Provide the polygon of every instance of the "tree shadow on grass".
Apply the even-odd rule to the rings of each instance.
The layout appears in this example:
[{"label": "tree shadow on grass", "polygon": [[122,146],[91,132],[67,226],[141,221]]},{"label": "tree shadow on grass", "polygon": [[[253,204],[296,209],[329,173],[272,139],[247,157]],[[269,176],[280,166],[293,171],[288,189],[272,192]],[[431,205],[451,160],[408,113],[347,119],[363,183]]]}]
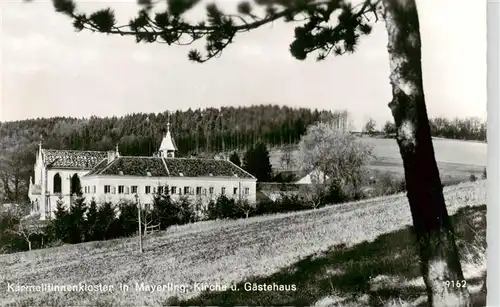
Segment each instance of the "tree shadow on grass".
[{"label": "tree shadow on grass", "polygon": [[[175,298],[168,300],[167,305],[196,305],[200,306],[213,305],[223,306],[246,305],[281,305],[310,306],[325,298],[334,296],[342,300],[342,307],[347,301],[355,305],[383,306],[392,301],[403,301],[411,305],[425,305],[425,288],[420,272],[418,252],[412,232],[412,226],[398,231],[380,236],[374,242],[364,242],[353,247],[335,246],[326,252],[308,257],[270,276],[251,278],[237,285],[238,291],[211,292],[207,291],[196,297],[185,301],[180,301]],[[462,209],[452,217],[456,233],[457,241],[465,243],[479,241],[485,244],[486,205],[478,207],[468,207]],[[296,285],[296,291],[248,291],[244,288],[251,284],[268,285]],[[474,306],[485,306],[485,292],[473,297]],[[481,285],[483,278],[473,278],[468,281],[468,285]]]}]

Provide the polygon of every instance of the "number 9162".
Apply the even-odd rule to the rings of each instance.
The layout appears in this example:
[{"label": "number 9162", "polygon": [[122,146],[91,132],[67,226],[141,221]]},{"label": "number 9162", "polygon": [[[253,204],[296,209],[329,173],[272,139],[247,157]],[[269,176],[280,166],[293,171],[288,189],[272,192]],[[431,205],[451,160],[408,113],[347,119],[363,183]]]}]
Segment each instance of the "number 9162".
[{"label": "number 9162", "polygon": [[455,281],[451,280],[446,280],[444,283],[446,287],[463,288],[467,287],[466,286],[466,280],[459,280]]}]

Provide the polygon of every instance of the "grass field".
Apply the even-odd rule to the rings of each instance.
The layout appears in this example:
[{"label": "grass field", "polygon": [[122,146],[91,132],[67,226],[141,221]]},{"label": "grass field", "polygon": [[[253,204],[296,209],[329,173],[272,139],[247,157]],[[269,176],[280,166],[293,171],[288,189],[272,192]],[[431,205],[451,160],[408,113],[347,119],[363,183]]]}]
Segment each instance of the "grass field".
[{"label": "grass field", "polygon": [[[416,268],[415,253],[407,227],[412,223],[406,197],[402,194],[300,212],[256,217],[247,220],[202,222],[173,228],[144,239],[145,252],[141,257],[137,252],[137,238],[131,238],[81,244],[0,256],[0,296],[3,303],[34,306],[55,305],[89,305],[96,306],[119,305],[158,305],[192,299],[186,303],[215,305],[254,304],[332,305],[336,300],[359,305],[380,305],[401,299],[415,303],[423,297],[422,281]],[[483,239],[486,187],[485,180],[445,188],[445,196],[450,214],[456,214],[460,208],[473,207],[461,213],[455,220],[461,237],[464,269],[473,292],[481,286],[479,281],[485,269],[484,252],[478,248],[485,245],[472,244],[478,252],[467,252],[469,244]],[[197,285],[226,286],[247,281],[259,282],[296,283],[296,292],[248,292],[243,290],[223,293],[203,292]],[[115,287],[110,292],[9,292],[8,285],[76,285],[82,282],[91,285],[106,285]],[[148,291],[136,288],[135,283],[147,285],[176,285],[176,290]],[[467,233],[465,223],[459,222],[470,218],[474,232]],[[129,285],[128,292],[119,288],[119,284]],[[401,286],[389,288],[380,286],[397,283]]]},{"label": "grass field", "polygon": [[[487,144],[481,142],[444,139],[434,139],[433,141],[437,163],[443,180],[461,179],[468,178],[472,173],[480,178],[482,172],[486,164]],[[372,163],[371,168],[383,171],[387,171],[402,175],[403,171],[402,159],[395,139],[374,138],[368,137],[361,137],[362,142],[373,147],[376,160]],[[281,169],[280,160],[281,154],[281,150],[270,150],[270,158],[273,169]]]},{"label": "grass field", "polygon": [[[195,298],[184,301],[170,300],[174,305],[196,306],[225,305],[236,306],[240,305],[261,306],[277,305],[308,306],[426,306],[426,292],[419,265],[418,251],[414,243],[410,226],[400,230],[380,236],[372,242],[364,242],[351,247],[336,245],[326,252],[307,257],[289,266],[270,276],[251,278],[239,283],[237,287],[241,291],[229,291],[221,292],[207,291]],[[486,248],[486,205],[462,208],[452,217],[461,250],[466,280],[473,299],[473,306],[485,306],[486,293],[481,290],[486,270],[485,252]],[[296,285],[296,291],[268,291],[264,292],[242,291],[255,285]]]}]

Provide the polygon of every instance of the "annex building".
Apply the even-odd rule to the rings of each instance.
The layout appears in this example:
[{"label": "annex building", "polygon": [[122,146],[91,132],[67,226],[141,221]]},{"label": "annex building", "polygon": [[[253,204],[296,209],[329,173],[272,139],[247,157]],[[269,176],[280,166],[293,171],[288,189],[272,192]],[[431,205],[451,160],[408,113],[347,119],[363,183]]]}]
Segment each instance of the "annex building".
[{"label": "annex building", "polygon": [[59,199],[66,204],[71,204],[77,196],[76,194],[80,189],[87,202],[93,199],[98,203],[111,202],[116,205],[121,201],[139,201],[143,204],[151,204],[155,193],[163,193],[166,186],[173,199],[185,196],[204,205],[222,195],[236,199],[245,199],[252,203],[256,201],[256,178],[228,160],[189,158],[175,158],[177,149],[170,131],[170,123],[157,153],[153,157],[122,156],[117,148],[111,151],[89,151],[44,149],[40,142],[34,167],[34,178],[30,178],[29,197],[32,207],[32,213],[40,213],[42,220],[52,217]]}]

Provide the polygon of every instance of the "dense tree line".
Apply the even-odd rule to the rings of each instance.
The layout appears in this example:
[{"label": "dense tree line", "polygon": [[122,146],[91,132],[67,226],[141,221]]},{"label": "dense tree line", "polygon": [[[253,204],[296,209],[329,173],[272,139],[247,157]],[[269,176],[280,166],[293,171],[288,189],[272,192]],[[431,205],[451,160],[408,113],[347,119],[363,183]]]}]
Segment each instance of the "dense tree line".
[{"label": "dense tree line", "polygon": [[178,150],[178,156],[188,156],[193,154],[223,152],[231,150],[245,150],[260,142],[273,146],[297,143],[309,125],[315,122],[335,119],[346,121],[348,113],[324,111],[273,105],[256,105],[248,107],[229,107],[200,109],[153,114],[137,113],[119,117],[106,117],[74,118],[64,117],[42,118],[0,123],[0,201],[15,202],[25,201],[29,184],[28,179],[32,174],[37,144],[42,139],[44,148],[84,150],[112,150],[118,144],[123,155],[150,156],[158,149],[167,127],[167,122],[171,121],[171,128]]},{"label": "dense tree line", "polygon": [[[342,203],[353,200],[394,194],[406,191],[404,179],[389,173],[382,173],[377,175],[377,180],[365,178],[368,189],[363,190],[362,196],[351,195],[344,190],[341,184],[330,182],[320,188],[310,191],[310,187],[292,192],[293,188],[284,183],[280,186],[279,197],[272,200],[260,191],[257,203],[253,205],[243,200],[237,200],[222,196],[204,206],[199,203],[183,198],[173,200],[168,193],[168,187],[163,188],[164,194],[155,194],[152,205],[143,207],[141,213],[142,220],[141,229],[143,235],[147,230],[147,226],[158,225],[157,230],[165,230],[174,225],[181,225],[204,220],[231,219],[238,219],[261,215],[299,211],[318,208],[328,205]],[[6,210],[0,211],[0,254],[57,246],[63,244],[73,244],[92,241],[100,241],[137,235],[138,229],[138,212],[137,203],[130,201],[124,201],[118,204],[107,202],[98,205],[94,200],[88,201],[81,197],[75,200],[70,206],[66,206],[62,201],[57,201],[54,219],[46,221],[38,221],[36,216],[27,220],[21,218],[23,213]],[[22,233],[14,231],[21,225],[30,226],[39,226],[38,231]],[[475,175],[471,174],[470,181],[474,181],[478,179]],[[486,180],[486,168],[480,178]],[[444,185],[456,184],[459,182],[444,182]]]},{"label": "dense tree line", "polygon": [[[486,141],[487,131],[487,123],[482,121],[478,118],[472,117],[461,119],[457,118],[450,120],[443,117],[437,117],[429,120],[432,137],[439,137],[451,139],[470,140]],[[396,133],[396,127],[394,123],[387,121],[382,128],[382,132],[388,135],[392,135]]]},{"label": "dense tree line", "polygon": [[430,119],[431,134],[434,136],[453,139],[474,140],[486,141],[487,129],[487,122],[482,122],[477,118],[472,117],[463,119],[456,118],[452,121],[442,117]]},{"label": "dense tree line", "polygon": [[0,148],[7,148],[15,144],[37,142],[42,138],[45,147],[71,149],[104,150],[113,149],[117,143],[123,153],[129,155],[150,155],[158,149],[167,127],[166,123],[169,119],[179,153],[185,155],[198,152],[216,152],[246,148],[260,141],[272,146],[297,143],[309,124],[338,117],[341,112],[322,111],[273,105],[258,105],[260,106],[211,108],[153,114],[137,113],[119,117],[109,117],[103,118],[93,117],[80,119],[61,117],[34,119],[1,123],[0,128]]}]

